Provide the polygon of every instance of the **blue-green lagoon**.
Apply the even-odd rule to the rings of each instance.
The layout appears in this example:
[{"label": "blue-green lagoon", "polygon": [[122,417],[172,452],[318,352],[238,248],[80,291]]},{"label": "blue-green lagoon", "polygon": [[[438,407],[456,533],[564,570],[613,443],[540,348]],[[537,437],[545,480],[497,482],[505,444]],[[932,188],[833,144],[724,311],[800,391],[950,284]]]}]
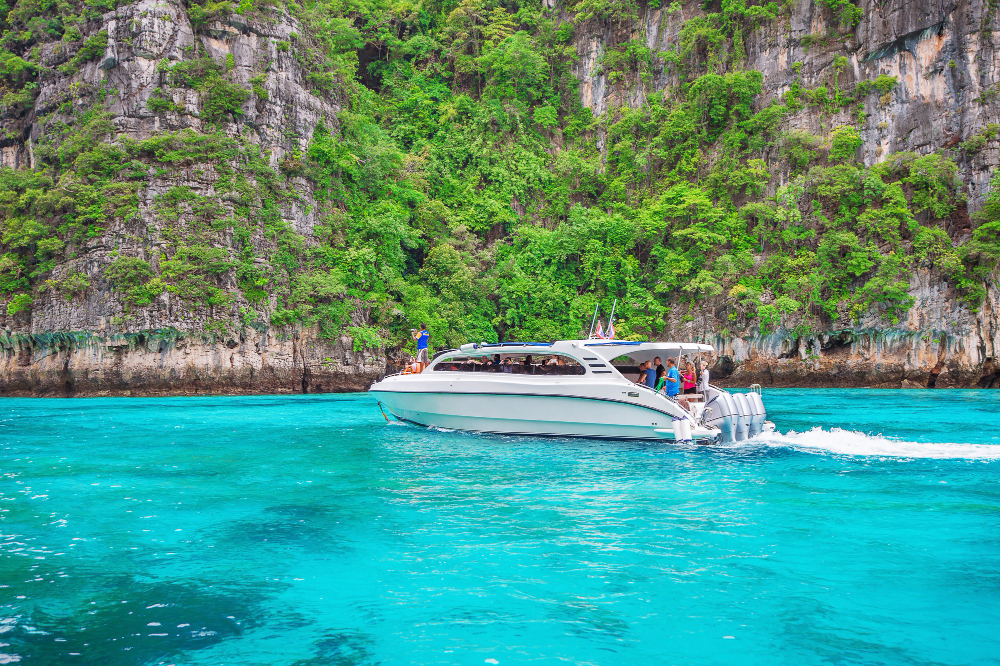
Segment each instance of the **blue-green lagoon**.
[{"label": "blue-green lagoon", "polygon": [[387,424],[369,395],[139,399],[0,399],[0,663],[37,664],[795,664],[1000,664],[1000,392],[975,391],[767,390],[764,399],[781,436],[723,447],[484,436]]}]

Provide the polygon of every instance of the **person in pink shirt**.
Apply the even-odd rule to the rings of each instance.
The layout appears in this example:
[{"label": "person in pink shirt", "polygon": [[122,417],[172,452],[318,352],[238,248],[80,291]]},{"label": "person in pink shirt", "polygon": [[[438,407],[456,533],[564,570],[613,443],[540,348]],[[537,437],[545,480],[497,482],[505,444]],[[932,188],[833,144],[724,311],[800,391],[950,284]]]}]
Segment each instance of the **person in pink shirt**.
[{"label": "person in pink shirt", "polygon": [[683,382],[683,394],[692,394],[696,392],[696,388],[695,373],[693,365],[689,362],[687,362],[685,371],[681,375]]}]

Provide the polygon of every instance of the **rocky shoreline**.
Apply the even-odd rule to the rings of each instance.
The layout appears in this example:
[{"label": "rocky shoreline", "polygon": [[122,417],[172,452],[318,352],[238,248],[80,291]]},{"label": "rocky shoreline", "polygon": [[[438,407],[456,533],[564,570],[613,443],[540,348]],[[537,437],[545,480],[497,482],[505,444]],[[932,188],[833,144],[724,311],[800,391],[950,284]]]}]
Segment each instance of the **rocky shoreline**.
[{"label": "rocky shoreline", "polygon": [[175,331],[157,331],[105,338],[82,335],[0,335],[0,396],[88,397],[93,396],[152,396],[217,394],[234,395],[362,391],[386,371],[383,357],[363,351],[355,351],[350,337],[331,341],[319,337],[313,329],[296,329],[282,333],[253,331],[225,338],[180,334]]},{"label": "rocky shoreline", "polygon": [[[174,331],[156,331],[104,338],[79,334],[0,335],[0,397],[141,397],[362,392],[381,376],[399,370],[396,360],[383,352],[355,351],[350,337],[331,341],[319,337],[315,329],[296,329],[279,333],[252,331],[223,339],[181,334]],[[727,387],[745,387],[755,383],[765,387],[846,388],[1000,388],[1000,368],[993,358],[981,358],[975,363],[964,362],[960,342],[943,338],[925,339],[874,332],[841,334],[802,338],[778,334],[760,337],[717,338],[709,341],[719,350],[709,361],[714,383]]]}]

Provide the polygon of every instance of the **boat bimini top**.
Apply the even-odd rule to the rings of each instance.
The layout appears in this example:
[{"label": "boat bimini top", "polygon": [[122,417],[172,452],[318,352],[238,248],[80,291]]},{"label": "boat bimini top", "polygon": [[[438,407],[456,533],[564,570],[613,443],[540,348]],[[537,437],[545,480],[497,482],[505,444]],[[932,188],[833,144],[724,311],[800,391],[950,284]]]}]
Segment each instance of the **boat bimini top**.
[{"label": "boat bimini top", "polygon": [[627,356],[641,364],[646,361],[651,361],[656,357],[661,357],[662,360],[705,353],[713,353],[714,347],[704,344],[672,342],[640,342],[618,341],[580,341],[585,351],[594,353],[609,362],[613,359],[622,356]]},{"label": "boat bimini top", "polygon": [[474,356],[489,356],[495,354],[533,354],[562,353],[571,355],[583,362],[594,356],[610,364],[613,359],[626,356],[641,364],[646,361],[651,361],[658,356],[664,359],[714,352],[714,347],[705,344],[672,342],[648,342],[617,340],[568,340],[567,341],[539,342],[468,343],[461,346],[458,351]]}]

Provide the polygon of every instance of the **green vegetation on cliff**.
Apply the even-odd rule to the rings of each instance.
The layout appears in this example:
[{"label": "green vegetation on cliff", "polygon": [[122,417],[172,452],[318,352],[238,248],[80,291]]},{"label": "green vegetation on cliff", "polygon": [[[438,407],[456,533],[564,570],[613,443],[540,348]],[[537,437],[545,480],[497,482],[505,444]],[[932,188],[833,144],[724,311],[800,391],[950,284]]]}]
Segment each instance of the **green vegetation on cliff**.
[{"label": "green vegetation on cliff", "polygon": [[[643,7],[629,0],[580,0],[562,12],[543,8],[541,2],[451,1],[261,3],[192,3],[187,12],[196,31],[232,16],[264,21],[286,9],[303,28],[276,49],[293,54],[315,96],[343,100],[343,112],[318,123],[306,152],[289,154],[276,171],[242,131],[239,121],[247,104],[268,100],[264,68],[244,88],[232,76],[232,57],[218,62],[199,50],[180,62],[160,62],[161,87],[148,102],[150,113],[180,113],[175,92],[197,94],[203,131],[183,130],[140,141],[131,140],[110,122],[108,89],[76,90],[53,107],[31,109],[40,79],[70,75],[102,55],[108,38],[98,18],[114,1],[56,2],[19,0],[3,25],[0,78],[4,123],[34,112],[47,129],[33,148],[35,169],[0,169],[0,290],[11,316],[28,310],[39,291],[50,288],[73,300],[90,286],[74,272],[52,279],[53,269],[84,254],[113,221],[139,220],[139,195],[150,177],[182,165],[214,179],[214,197],[180,184],[155,195],[153,207],[164,245],[144,258],[121,254],[102,274],[129,313],[148,306],[166,290],[221,321],[237,314],[243,325],[315,323],[326,336],[349,333],[361,347],[400,344],[413,322],[427,321],[438,346],[476,340],[565,338],[582,334],[596,303],[619,299],[617,329],[625,336],[657,336],[668,313],[715,307],[721,328],[820,330],[872,314],[891,326],[909,308],[909,275],[920,266],[935,268],[975,308],[982,302],[985,280],[1000,256],[1000,187],[994,188],[969,241],[955,243],[948,224],[965,206],[957,167],[948,153],[893,154],[866,168],[861,159],[864,110],[889,99],[897,82],[888,75],[847,85],[846,57],[833,60],[826,85],[807,89],[798,79],[780,99],[764,98],[761,72],[744,69],[748,31],[786,17],[787,5],[739,0],[708,1],[683,22],[676,49],[655,53],[639,38],[607,44],[597,66],[607,82],[643,93],[640,107],[618,106],[595,118],[580,102],[575,32],[635,24]],[[282,217],[282,207],[298,200],[295,181],[308,182],[319,222],[309,239],[295,232]],[[788,128],[798,113],[845,117],[852,122],[828,127],[822,136]],[[823,0],[824,10],[846,29],[858,21],[858,7],[845,0]],[[62,63],[42,63],[38,46],[62,43]]]}]

